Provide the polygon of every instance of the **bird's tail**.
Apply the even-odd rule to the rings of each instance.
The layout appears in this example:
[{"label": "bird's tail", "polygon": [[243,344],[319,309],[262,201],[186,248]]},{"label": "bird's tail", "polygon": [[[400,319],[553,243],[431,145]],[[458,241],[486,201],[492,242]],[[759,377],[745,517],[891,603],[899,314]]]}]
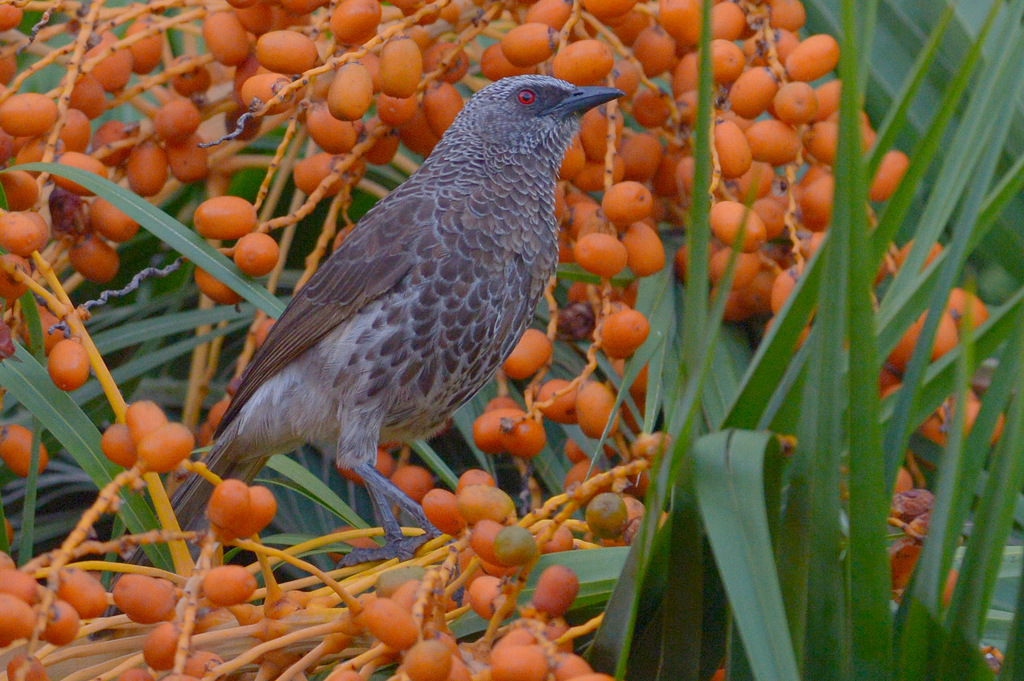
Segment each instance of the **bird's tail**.
[{"label": "bird's tail", "polygon": [[[204,462],[208,469],[223,479],[232,478],[239,479],[249,484],[269,459],[265,456],[253,456],[251,451],[247,451],[230,431],[223,434],[217,441],[207,456]],[[206,528],[205,510],[214,488],[200,475],[192,474],[171,494],[171,504],[182,530],[200,531]]]},{"label": "bird's tail", "polygon": [[[262,456],[255,457],[239,443],[240,438],[233,437],[233,432],[225,432],[215,443],[204,462],[208,468],[222,478],[238,478],[249,484],[270,457]],[[172,493],[170,501],[181,529],[188,531],[201,531],[207,528],[206,508],[214,488],[210,483],[197,474],[192,474]],[[127,558],[127,564],[146,565],[150,564],[148,557],[140,546]],[[117,610],[115,606],[111,606],[104,615],[109,616],[116,614]],[[114,583],[120,576],[120,572],[114,575]]]}]

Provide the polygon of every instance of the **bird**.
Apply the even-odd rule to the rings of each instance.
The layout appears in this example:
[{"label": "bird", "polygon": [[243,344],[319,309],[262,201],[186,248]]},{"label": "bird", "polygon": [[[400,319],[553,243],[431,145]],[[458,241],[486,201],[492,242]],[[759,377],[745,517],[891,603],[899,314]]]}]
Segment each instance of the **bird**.
[{"label": "bird", "polygon": [[[307,443],[332,443],[336,466],[350,469],[364,480],[375,514],[386,533],[383,547],[354,549],[343,560],[344,565],[412,556],[420,544],[439,533],[428,521],[421,507],[374,468],[379,443],[429,437],[442,429],[451,415],[490,380],[524,333],[558,261],[554,196],[559,167],[586,111],[624,94],[615,87],[577,86],[549,76],[526,75],[499,79],[471,97],[419,168],[367,212],[313,276],[296,292],[246,369],[218,426],[205,463],[218,476],[250,482],[271,456],[292,451]],[[171,501],[183,529],[199,529],[213,486],[193,474],[173,493]],[[427,533],[405,538],[392,510],[394,503]]]}]

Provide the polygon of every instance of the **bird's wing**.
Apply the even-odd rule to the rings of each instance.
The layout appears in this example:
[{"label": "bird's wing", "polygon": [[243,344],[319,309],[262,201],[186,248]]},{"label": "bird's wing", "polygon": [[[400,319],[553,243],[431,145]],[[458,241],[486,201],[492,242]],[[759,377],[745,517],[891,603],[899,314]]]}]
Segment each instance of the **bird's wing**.
[{"label": "bird's wing", "polygon": [[263,383],[370,302],[390,290],[410,271],[424,239],[430,239],[433,230],[423,228],[432,217],[408,207],[422,202],[397,201],[384,199],[365,215],[339,247],[295,295],[270,331],[265,341],[242,376],[242,381],[217,429],[218,436]]}]

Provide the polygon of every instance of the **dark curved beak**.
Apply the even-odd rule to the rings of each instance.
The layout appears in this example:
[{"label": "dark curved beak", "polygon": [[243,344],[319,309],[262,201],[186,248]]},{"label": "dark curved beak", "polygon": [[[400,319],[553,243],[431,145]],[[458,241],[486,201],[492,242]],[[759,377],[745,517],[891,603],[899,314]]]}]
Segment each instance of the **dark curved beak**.
[{"label": "dark curved beak", "polygon": [[624,92],[616,88],[600,86],[582,86],[577,88],[563,100],[549,107],[544,113],[567,118],[571,115],[583,113],[592,108],[616,98],[624,96]]}]

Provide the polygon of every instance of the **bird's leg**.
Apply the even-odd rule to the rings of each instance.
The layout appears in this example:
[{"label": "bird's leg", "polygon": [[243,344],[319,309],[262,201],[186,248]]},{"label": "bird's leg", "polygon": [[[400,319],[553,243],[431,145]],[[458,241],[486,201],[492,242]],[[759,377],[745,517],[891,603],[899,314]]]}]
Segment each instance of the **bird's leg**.
[{"label": "bird's leg", "polygon": [[[358,548],[351,551],[339,562],[338,567],[347,567],[363,563],[387,560],[394,558],[405,560],[412,558],[417,548],[430,539],[441,534],[427,519],[421,506],[417,504],[385,477],[370,463],[361,463],[351,469],[363,479],[378,520],[385,531],[385,545],[379,548],[371,549]],[[404,537],[400,526],[391,509],[391,504],[396,504],[413,518],[415,524],[425,530],[425,534],[412,537]]]}]

